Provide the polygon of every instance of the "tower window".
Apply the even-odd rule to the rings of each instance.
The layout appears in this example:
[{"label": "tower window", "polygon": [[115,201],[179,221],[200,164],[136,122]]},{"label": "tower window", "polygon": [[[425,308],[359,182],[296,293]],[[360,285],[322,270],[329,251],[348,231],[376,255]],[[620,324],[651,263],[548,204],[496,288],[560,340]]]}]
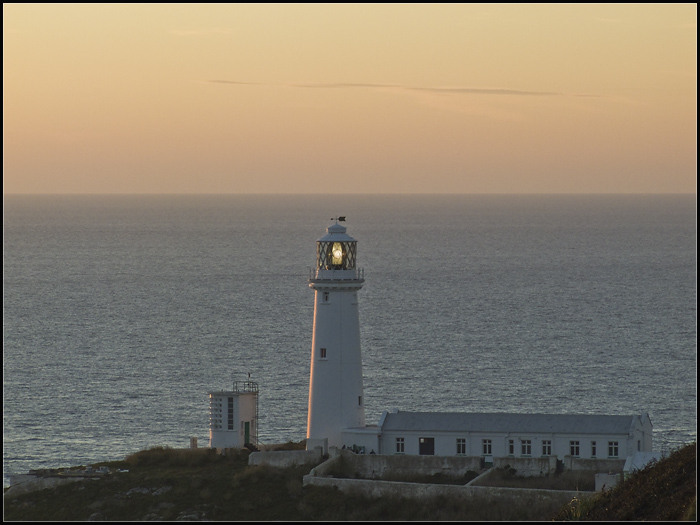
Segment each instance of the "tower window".
[{"label": "tower window", "polygon": [[327,357],[327,352],[326,348],[320,348],[320,358],[322,359],[326,359]]},{"label": "tower window", "polygon": [[325,291],[323,293],[323,302],[325,303],[329,302],[329,292]]},{"label": "tower window", "polygon": [[358,396],[358,406],[362,406],[362,396]]}]

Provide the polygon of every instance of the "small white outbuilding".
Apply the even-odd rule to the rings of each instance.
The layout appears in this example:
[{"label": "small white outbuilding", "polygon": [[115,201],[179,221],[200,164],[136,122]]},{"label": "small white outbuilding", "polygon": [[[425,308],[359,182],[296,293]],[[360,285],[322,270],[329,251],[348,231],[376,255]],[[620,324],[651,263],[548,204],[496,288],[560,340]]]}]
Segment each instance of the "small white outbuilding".
[{"label": "small white outbuilding", "polygon": [[247,445],[257,445],[258,441],[257,427],[258,415],[258,383],[251,381],[235,382],[231,391],[219,391],[209,392],[210,406],[210,437],[209,448],[241,448]]}]

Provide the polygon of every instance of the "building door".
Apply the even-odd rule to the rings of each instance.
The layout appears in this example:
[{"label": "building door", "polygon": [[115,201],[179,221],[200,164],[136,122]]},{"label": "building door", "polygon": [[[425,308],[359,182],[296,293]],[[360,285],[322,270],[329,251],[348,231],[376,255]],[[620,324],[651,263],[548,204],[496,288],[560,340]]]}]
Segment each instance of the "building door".
[{"label": "building door", "polygon": [[244,424],[244,445],[249,444],[250,442],[250,422],[246,421]]},{"label": "building door", "polygon": [[419,455],[434,455],[434,438],[419,438]]}]

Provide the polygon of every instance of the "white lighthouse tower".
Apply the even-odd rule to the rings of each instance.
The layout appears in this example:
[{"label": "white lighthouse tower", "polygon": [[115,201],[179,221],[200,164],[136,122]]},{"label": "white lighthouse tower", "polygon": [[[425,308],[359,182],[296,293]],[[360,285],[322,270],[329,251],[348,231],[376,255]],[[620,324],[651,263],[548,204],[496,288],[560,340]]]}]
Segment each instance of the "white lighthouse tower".
[{"label": "white lighthouse tower", "polygon": [[317,241],[317,259],[309,279],[309,285],[315,292],[315,297],[307,431],[307,450],[319,446],[342,446],[342,430],[365,426],[361,349],[357,292],[362,288],[364,281],[363,270],[356,267],[357,241],[348,235],[344,226],[337,223],[344,221],[345,217],[339,217],[334,224],[327,228],[327,234]]}]

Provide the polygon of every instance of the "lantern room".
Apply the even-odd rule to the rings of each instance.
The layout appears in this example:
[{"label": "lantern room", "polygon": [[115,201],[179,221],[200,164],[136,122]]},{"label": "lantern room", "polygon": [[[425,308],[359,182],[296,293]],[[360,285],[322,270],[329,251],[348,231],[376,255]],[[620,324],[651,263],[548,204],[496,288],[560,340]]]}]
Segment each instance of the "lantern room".
[{"label": "lantern room", "polygon": [[317,241],[317,269],[322,270],[355,270],[357,251],[357,241],[345,233],[347,228],[337,223],[327,228],[327,234]]}]

